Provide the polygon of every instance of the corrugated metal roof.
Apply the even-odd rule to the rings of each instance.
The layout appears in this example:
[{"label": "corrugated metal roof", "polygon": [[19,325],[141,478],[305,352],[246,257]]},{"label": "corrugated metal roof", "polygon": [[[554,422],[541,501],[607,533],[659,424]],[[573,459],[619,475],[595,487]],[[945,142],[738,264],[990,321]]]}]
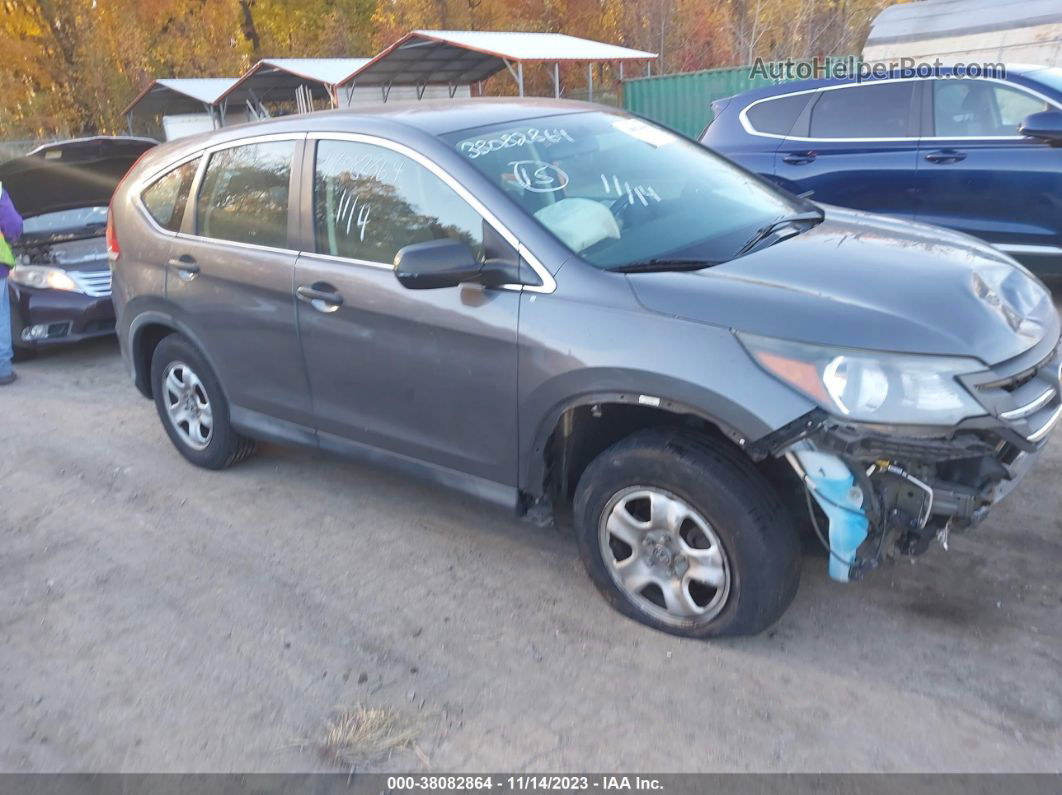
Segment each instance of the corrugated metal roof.
[{"label": "corrugated metal roof", "polygon": [[235,84],[238,78],[192,78],[188,79],[158,79],[153,83],[207,104],[213,104],[221,95]]},{"label": "corrugated metal roof", "polygon": [[213,105],[233,86],[238,82],[238,78],[190,78],[182,79],[171,78],[155,80],[133,99],[122,112],[126,114],[136,111],[149,115],[169,113],[204,113],[204,105]]},{"label": "corrugated metal roof", "polygon": [[603,61],[616,60],[643,60],[656,58],[657,54],[558,33],[481,31],[416,30],[413,34],[440,41],[444,41],[469,49],[491,54],[514,61],[545,61],[568,60]]},{"label": "corrugated metal roof", "polygon": [[923,0],[919,2],[892,6],[883,10],[874,20],[866,44],[870,46],[897,41],[939,38],[1062,22],[1062,4],[1057,0]]},{"label": "corrugated metal roof", "polygon": [[277,58],[263,60],[267,64],[300,77],[330,85],[335,85],[371,60],[370,58]]},{"label": "corrugated metal roof", "polygon": [[507,62],[549,62],[566,61],[591,62],[623,60],[648,60],[656,58],[657,54],[560,34],[547,33],[417,30],[406,35],[342,81],[341,85],[372,86],[389,86],[466,85],[483,80],[505,69]]}]

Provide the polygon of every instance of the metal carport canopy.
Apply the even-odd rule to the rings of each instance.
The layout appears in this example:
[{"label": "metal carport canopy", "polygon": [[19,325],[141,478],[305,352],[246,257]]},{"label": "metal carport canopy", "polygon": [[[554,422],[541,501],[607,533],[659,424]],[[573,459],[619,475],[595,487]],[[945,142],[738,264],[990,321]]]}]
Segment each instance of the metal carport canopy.
[{"label": "metal carport canopy", "polygon": [[136,112],[151,116],[162,115],[212,112],[223,94],[237,82],[237,78],[156,79],[135,98],[123,111],[124,116]]},{"label": "metal carport canopy", "polygon": [[388,86],[464,85],[480,81],[508,68],[522,91],[522,64],[526,62],[584,62],[589,64],[606,61],[652,61],[658,54],[556,33],[416,30],[406,35],[342,81],[339,85]]},{"label": "metal carport canopy", "polygon": [[278,58],[261,60],[240,77],[219,99],[224,102],[241,104],[249,100],[255,104],[276,100],[286,101],[292,99],[296,90],[302,86],[308,88],[315,99],[325,99],[335,103],[335,87],[342,79],[369,62],[369,58]]}]

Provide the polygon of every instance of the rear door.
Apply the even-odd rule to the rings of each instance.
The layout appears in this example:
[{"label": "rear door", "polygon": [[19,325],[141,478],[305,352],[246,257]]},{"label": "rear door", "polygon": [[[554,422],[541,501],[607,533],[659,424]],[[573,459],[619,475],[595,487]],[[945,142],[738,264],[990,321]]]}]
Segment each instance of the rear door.
[{"label": "rear door", "polygon": [[194,211],[185,214],[181,233],[175,237],[167,267],[167,296],[215,368],[231,402],[238,408],[299,424],[310,424],[310,403],[296,331],[293,281],[296,252],[289,243],[290,228],[297,228],[297,213],[289,212],[297,195],[299,154],[303,136],[280,135],[232,143],[207,151],[194,188]]},{"label": "rear door", "polygon": [[[514,260],[518,255],[443,176],[439,167],[397,144],[376,138],[318,140],[315,157],[308,151],[305,169],[312,174],[312,194],[304,204],[304,217],[310,221],[296,269],[298,322],[321,447],[350,450],[349,444],[369,446],[509,486],[516,484],[516,392],[518,291],[466,285],[443,289],[407,290],[396,280],[392,265],[397,250],[409,244],[446,237],[462,240],[482,257]],[[454,485],[470,486],[465,478]]]},{"label": "rear door", "polygon": [[918,198],[915,179],[917,152],[917,130],[918,108],[915,98],[915,80],[895,80],[836,86],[818,90],[775,155],[775,174],[778,182],[794,193],[812,191],[812,200],[909,219],[914,217]]},{"label": "rear door", "polygon": [[1014,254],[1032,268],[1062,270],[1062,150],[1037,139],[1023,137],[1017,133],[1018,124],[1031,113],[1055,108],[1053,104],[1023,87],[996,80],[955,78],[926,81],[924,136],[919,143],[918,179],[923,201],[918,219],[978,236]]}]

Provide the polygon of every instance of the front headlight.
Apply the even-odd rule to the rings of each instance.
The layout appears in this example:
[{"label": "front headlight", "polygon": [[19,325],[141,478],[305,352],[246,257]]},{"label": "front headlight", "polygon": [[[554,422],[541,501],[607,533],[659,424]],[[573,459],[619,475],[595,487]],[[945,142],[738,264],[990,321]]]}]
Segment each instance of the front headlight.
[{"label": "front headlight", "polygon": [[48,266],[20,265],[11,270],[10,278],[14,283],[24,286],[42,289],[52,289],[78,292],[82,290],[64,269]]},{"label": "front headlight", "polygon": [[977,359],[931,355],[899,354],[840,348],[830,348],[746,334],[738,334],[739,339],[756,361],[768,372],[806,395],[830,413],[863,422],[876,423],[931,425],[952,425],[967,417],[986,414],[985,410],[957,380],[956,376],[976,372],[985,368]]}]

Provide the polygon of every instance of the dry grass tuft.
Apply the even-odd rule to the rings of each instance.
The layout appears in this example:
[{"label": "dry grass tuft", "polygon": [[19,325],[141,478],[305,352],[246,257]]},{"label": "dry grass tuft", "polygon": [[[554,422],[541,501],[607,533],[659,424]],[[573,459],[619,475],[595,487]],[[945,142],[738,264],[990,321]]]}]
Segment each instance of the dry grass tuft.
[{"label": "dry grass tuft", "polygon": [[324,733],[319,743],[319,748],[323,756],[334,764],[347,767],[373,760],[389,754],[393,751],[415,747],[415,740],[421,729],[420,723],[404,718],[396,711],[390,708],[366,708],[361,705],[339,711],[326,724]]}]

